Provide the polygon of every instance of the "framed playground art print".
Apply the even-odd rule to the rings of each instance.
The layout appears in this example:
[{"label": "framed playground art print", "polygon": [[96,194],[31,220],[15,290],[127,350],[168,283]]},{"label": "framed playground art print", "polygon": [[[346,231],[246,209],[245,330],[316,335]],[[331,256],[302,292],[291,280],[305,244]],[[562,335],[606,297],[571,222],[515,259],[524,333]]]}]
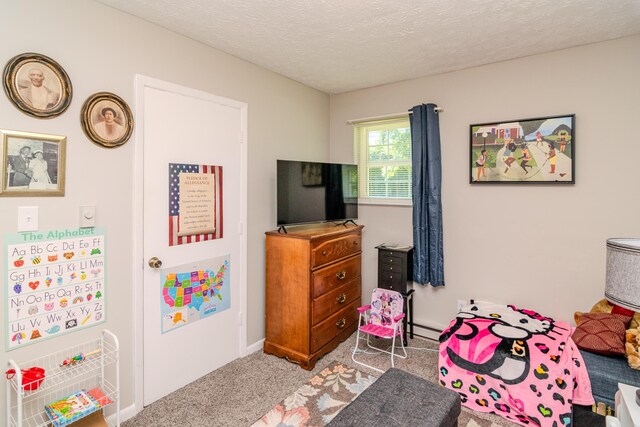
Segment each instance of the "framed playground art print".
[{"label": "framed playground art print", "polygon": [[575,184],[575,114],[500,121],[470,125],[470,184]]}]

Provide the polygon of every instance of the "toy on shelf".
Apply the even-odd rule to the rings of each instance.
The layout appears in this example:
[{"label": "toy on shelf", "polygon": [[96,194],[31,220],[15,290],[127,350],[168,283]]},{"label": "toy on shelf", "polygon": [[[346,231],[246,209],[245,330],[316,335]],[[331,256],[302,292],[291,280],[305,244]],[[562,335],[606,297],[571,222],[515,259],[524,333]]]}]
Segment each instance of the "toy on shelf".
[{"label": "toy on shelf", "polygon": [[101,349],[98,349],[91,352],[84,354],[86,353],[81,353],[77,355],[64,360],[60,366],[62,367],[66,366],[70,366],[75,364],[79,362],[85,361],[88,357],[101,353]]},{"label": "toy on shelf", "polygon": [[103,407],[113,403],[113,400],[108,396],[98,387],[88,390],[82,389],[54,402],[45,405],[44,409],[54,427],[60,427],[65,426]]},{"label": "toy on shelf", "polygon": [[83,389],[56,401],[45,405],[45,410],[51,421],[55,427],[65,426],[70,423],[83,417],[89,413],[94,411],[99,407],[93,399],[87,394],[86,390]]},{"label": "toy on shelf", "polygon": [[[21,370],[22,378],[22,385],[25,391],[32,391],[37,390],[45,378],[45,369],[38,367],[32,367],[30,368]],[[5,374],[7,379],[12,379],[16,373],[16,369],[8,369]]]}]

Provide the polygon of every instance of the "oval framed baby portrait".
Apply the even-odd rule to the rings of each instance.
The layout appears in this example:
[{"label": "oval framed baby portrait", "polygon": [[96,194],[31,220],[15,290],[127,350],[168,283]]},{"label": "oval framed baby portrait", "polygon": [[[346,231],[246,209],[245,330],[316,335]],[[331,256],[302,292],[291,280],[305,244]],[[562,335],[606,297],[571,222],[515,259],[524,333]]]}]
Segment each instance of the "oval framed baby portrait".
[{"label": "oval framed baby portrait", "polygon": [[131,110],[125,101],[117,95],[107,92],[100,92],[90,96],[84,103],[81,110],[81,118],[82,128],[86,136],[94,143],[103,147],[110,148],[114,148],[122,145],[130,139],[133,129],[133,116]]},{"label": "oval framed baby portrait", "polygon": [[25,53],[16,56],[9,60],[4,69],[3,76],[3,87],[6,94],[15,107],[29,116],[47,119],[55,117],[63,113],[71,103],[72,95],[72,87],[70,79],[64,69],[54,60],[46,56],[34,53]]}]

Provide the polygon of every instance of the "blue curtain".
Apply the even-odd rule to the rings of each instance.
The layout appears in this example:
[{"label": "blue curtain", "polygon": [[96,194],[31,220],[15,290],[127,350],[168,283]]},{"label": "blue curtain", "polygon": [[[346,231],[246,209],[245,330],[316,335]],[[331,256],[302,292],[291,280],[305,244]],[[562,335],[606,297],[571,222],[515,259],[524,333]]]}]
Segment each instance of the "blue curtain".
[{"label": "blue curtain", "polygon": [[418,283],[425,284],[429,283],[433,286],[444,286],[443,234],[441,198],[441,160],[439,122],[438,115],[433,109],[437,106],[433,104],[422,104],[412,108],[410,118],[412,149],[412,175],[414,261],[413,270],[413,280]]}]

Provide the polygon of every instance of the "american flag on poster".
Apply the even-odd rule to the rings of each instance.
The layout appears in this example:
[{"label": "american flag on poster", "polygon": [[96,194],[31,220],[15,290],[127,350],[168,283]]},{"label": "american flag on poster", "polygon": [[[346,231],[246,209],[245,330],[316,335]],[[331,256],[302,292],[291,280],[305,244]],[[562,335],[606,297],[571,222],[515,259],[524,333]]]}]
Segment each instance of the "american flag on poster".
[{"label": "american flag on poster", "polygon": [[[197,242],[223,238],[223,219],[222,215],[223,209],[223,181],[222,166],[169,163],[169,246],[194,243]],[[215,177],[215,195],[214,210],[215,208],[214,223],[215,231],[210,233],[179,236],[180,194],[180,180],[179,175],[183,173],[196,173],[213,174]]]}]

